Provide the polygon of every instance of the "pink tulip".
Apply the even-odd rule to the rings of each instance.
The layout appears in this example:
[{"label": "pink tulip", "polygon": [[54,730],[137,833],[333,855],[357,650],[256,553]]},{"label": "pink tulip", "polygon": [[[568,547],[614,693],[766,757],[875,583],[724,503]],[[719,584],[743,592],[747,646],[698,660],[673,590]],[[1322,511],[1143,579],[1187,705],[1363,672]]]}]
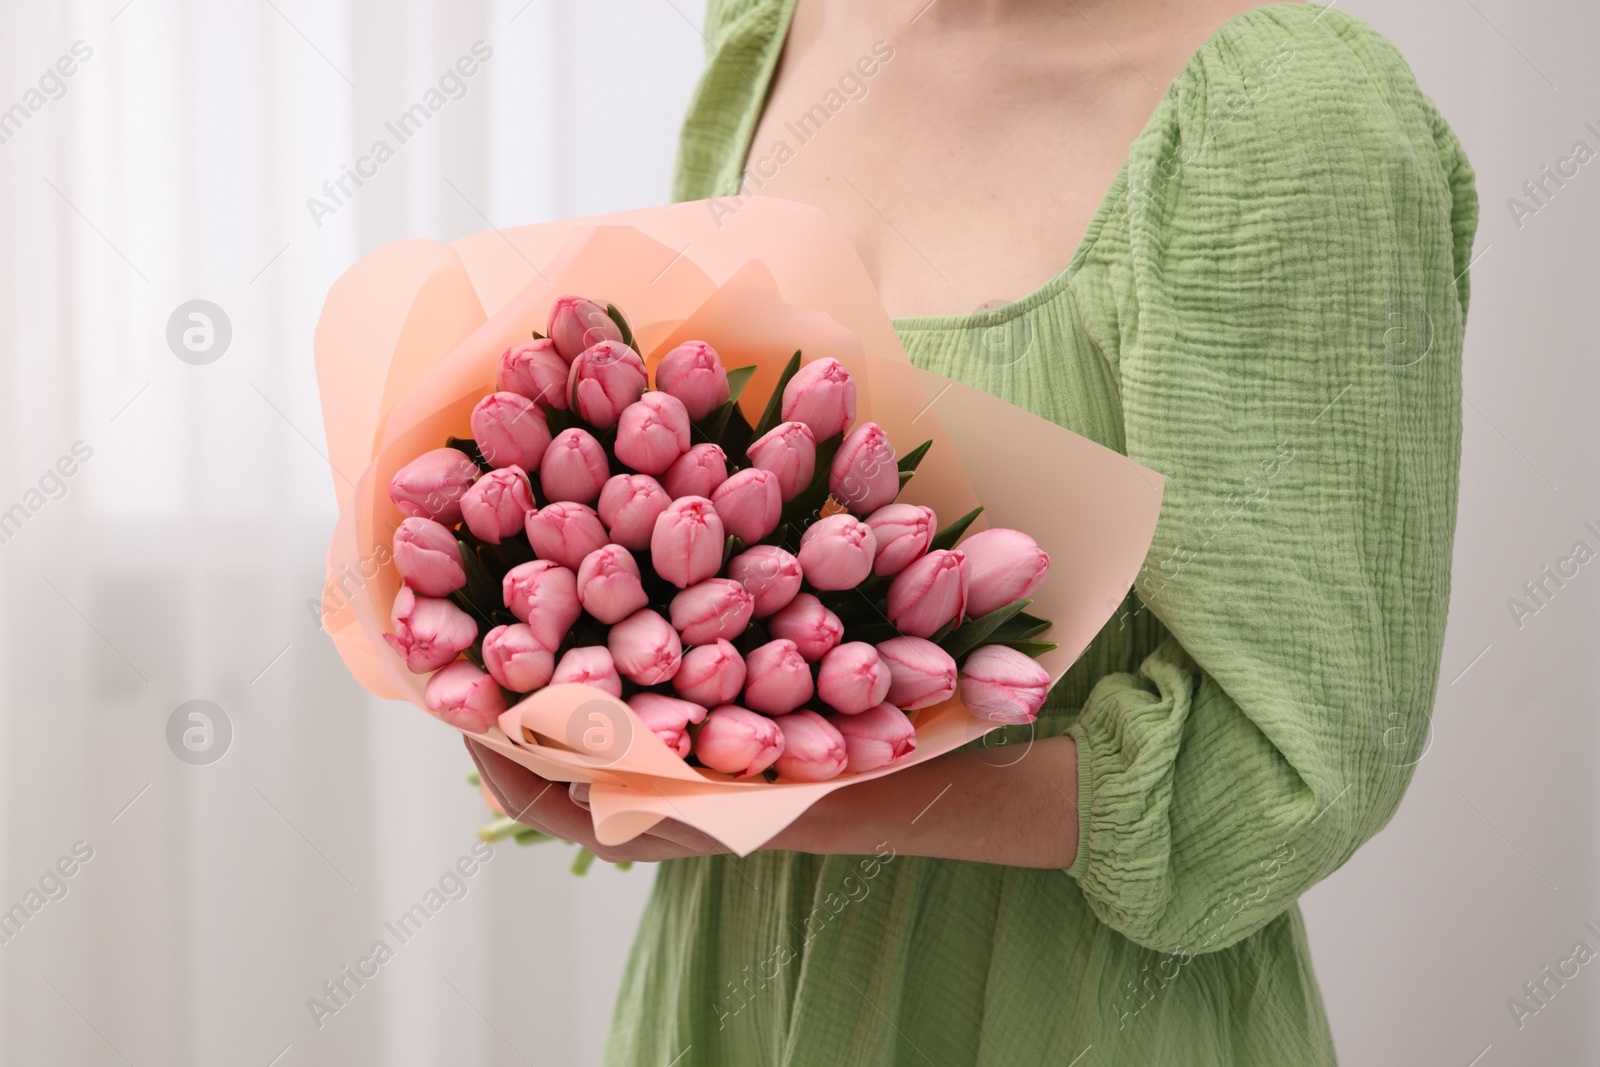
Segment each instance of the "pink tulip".
[{"label": "pink tulip", "polygon": [[840,590],[853,588],[865,580],[871,572],[876,549],[875,537],[869,526],[849,514],[836,514],[814,522],[801,537],[798,558],[806,581],[819,590]]},{"label": "pink tulip", "polygon": [[857,715],[883,702],[887,695],[891,681],[890,670],[870,643],[857,641],[842,644],[825,654],[821,661],[816,683],[817,695],[834,710],[845,715]]},{"label": "pink tulip", "polygon": [[817,442],[825,441],[846,431],[854,421],[856,410],[855,384],[836,359],[822,358],[811,362],[802,367],[785,387],[781,404],[782,420],[803,422],[810,428]]},{"label": "pink tulip", "polygon": [[881,703],[860,714],[827,716],[828,721],[843,737],[847,755],[846,770],[851,773],[862,773],[888,766],[910,755],[916,748],[917,739],[914,727],[904,712],[890,703]]},{"label": "pink tulip", "polygon": [[767,630],[772,637],[793,641],[802,657],[809,662],[816,662],[839,644],[843,633],[843,625],[837,615],[825,607],[818,598],[808,593],[800,593],[785,607],[768,619]]},{"label": "pink tulip", "polygon": [[878,644],[877,649],[882,660],[889,668],[891,679],[887,700],[892,704],[908,711],[937,704],[954,695],[958,682],[957,666],[953,658],[936,644],[921,638],[901,636]]},{"label": "pink tulip", "polygon": [[702,705],[652,692],[640,692],[628,700],[629,707],[645,726],[680,758],[686,758],[690,751],[689,725],[701,723],[706,717],[707,709]]},{"label": "pink tulip", "polygon": [[576,579],[579,599],[585,611],[602,623],[611,624],[619,622],[647,604],[649,599],[642,586],[640,570],[632,554],[620,545],[608,544],[587,554],[579,566]]},{"label": "pink tulip", "polygon": [[387,643],[404,658],[408,669],[414,673],[426,673],[444,666],[473,644],[478,634],[477,625],[473,618],[449,600],[416,596],[410,588],[402,586],[394,601],[391,614],[392,632],[383,634]]},{"label": "pink tulip", "polygon": [[555,350],[567,365],[572,363],[581,352],[595,344],[607,340],[620,342],[622,338],[621,330],[609,316],[604,306],[578,296],[562,296],[552,307],[547,332]]},{"label": "pink tulip", "polygon": [[622,463],[644,474],[662,475],[690,448],[690,418],[682,402],[667,393],[656,391],[646,393],[622,412],[619,420],[615,448],[616,457]]},{"label": "pink tulip", "polygon": [[433,518],[448,527],[461,522],[461,499],[481,471],[466,454],[450,447],[430,450],[401,468],[390,482],[389,496],[403,515]]},{"label": "pink tulip", "polygon": [[489,673],[501,687],[520,693],[532,692],[548,684],[555,668],[554,650],[538,638],[532,628],[524,623],[496,626],[485,636],[482,647],[483,659]]},{"label": "pink tulip", "polygon": [[518,394],[531,400],[541,408],[565,410],[567,406],[566,389],[569,363],[561,358],[550,338],[536,339],[529,344],[508,348],[500,358],[497,375],[497,390]]},{"label": "pink tulip", "polygon": [[714,576],[720,570],[726,535],[723,523],[710,499],[692,496],[675,499],[656,519],[650,542],[652,565],[658,575],[682,589]]},{"label": "pink tulip", "polygon": [[798,781],[824,781],[838,776],[847,766],[847,749],[843,735],[822,716],[813,711],[803,710],[775,721],[784,737],[784,746],[774,764],[780,778]]},{"label": "pink tulip", "polygon": [[551,678],[551,684],[579,684],[588,685],[620,699],[622,692],[622,682],[610,653],[606,646],[577,646],[568,650],[559,661]]},{"label": "pink tulip", "polygon": [[961,543],[960,550],[968,559],[970,574],[967,614],[978,617],[1032,595],[1043,582],[1050,564],[1048,555],[1041,550],[1033,538],[1019,531],[1003,528],[993,528],[971,536]]},{"label": "pink tulip", "polygon": [[889,619],[903,635],[928,638],[949,623],[958,621],[965,612],[969,586],[969,568],[964,553],[958,550],[935,550],[916,560],[895,577],[890,587],[887,600]]},{"label": "pink tulip", "polygon": [[786,715],[812,698],[814,687],[809,667],[792,640],[777,639],[753,649],[746,658],[745,704],[751,709],[771,715]]},{"label": "pink tulip", "polygon": [[775,721],[741,707],[729,704],[712,708],[701,725],[694,731],[693,752],[702,764],[710,769],[744,778],[753,777],[770,767],[783,751],[784,735]]},{"label": "pink tulip", "polygon": [[723,578],[710,578],[691,586],[675,595],[669,606],[671,622],[681,635],[683,642],[692,646],[708,644],[720,639],[732,639],[743,633],[751,618],[754,602],[750,593],[738,582]]},{"label": "pink tulip", "polygon": [[711,498],[726,531],[747,544],[753,544],[768,536],[777,528],[782,512],[782,499],[777,476],[771,472],[752,467],[736,472],[716,488]]},{"label": "pink tulip", "polygon": [[1002,645],[987,645],[973,651],[963,666],[960,688],[962,701],[974,713],[989,720],[1006,724],[1023,724],[1033,722],[1044,703],[1050,686],[1049,674],[1034,660],[1018,650]]},{"label": "pink tulip", "polygon": [[607,646],[620,673],[640,686],[650,686],[669,681],[677,672],[681,664],[682,646],[678,634],[662,616],[650,609],[641,609],[612,627],[607,638]]},{"label": "pink tulip", "polygon": [[909,504],[891,503],[874,511],[865,521],[873,530],[877,546],[873,573],[881,577],[895,575],[926,552],[936,531],[936,516],[931,508]]},{"label": "pink tulip", "polygon": [[491,544],[499,544],[501,540],[523,530],[528,514],[534,509],[528,478],[520,466],[509,466],[494,470],[480,477],[463,496],[461,506],[466,525],[477,538]]},{"label": "pink tulip", "polygon": [[744,687],[747,671],[743,659],[728,640],[720,639],[714,642],[693,647],[684,654],[678,673],[672,679],[673,688],[680,697],[709,707],[730,703]]},{"label": "pink tulip", "polygon": [[554,561],[541,559],[524,563],[510,569],[501,583],[504,605],[517,618],[531,627],[542,645],[551,649],[557,648],[581,614],[574,571]]},{"label": "pink tulip", "polygon": [[610,478],[601,490],[598,502],[598,515],[609,532],[612,542],[633,550],[642,550],[648,547],[656,519],[671,503],[671,496],[654,478],[643,474],[618,474]]},{"label": "pink tulip", "polygon": [[581,428],[573,427],[558,433],[544,453],[539,469],[542,490],[545,498],[552,501],[569,501],[581,504],[594,503],[610,474],[606,453],[594,436]]},{"label": "pink tulip", "polygon": [[867,515],[893,502],[900,489],[899,471],[894,451],[885,432],[876,423],[866,422],[857,427],[848,434],[835,455],[830,470],[829,487],[833,498],[858,515]]},{"label": "pink tulip", "polygon": [[535,554],[539,559],[553,561],[574,572],[580,566],[585,556],[608,543],[607,534],[596,513],[582,503],[556,502],[529,513],[525,525],[526,534]]},{"label": "pink tulip", "polygon": [[551,441],[551,434],[543,412],[533,401],[514,392],[496,392],[485,396],[474,408],[470,417],[470,425],[477,446],[485,461],[495,468],[515,466],[527,471],[536,470]]},{"label": "pink tulip", "polygon": [[747,448],[746,454],[754,466],[772,472],[777,476],[782,499],[787,502],[810,486],[815,472],[816,453],[815,438],[809,426],[802,422],[782,422]]},{"label": "pink tulip", "polygon": [[568,386],[573,410],[588,424],[602,430],[616,426],[623,410],[641,398],[647,382],[645,365],[637,353],[619,340],[605,340],[586,349],[571,363]]},{"label": "pink tulip", "polygon": [[662,478],[662,483],[670,497],[695,496],[710,497],[714,491],[727,477],[726,455],[719,446],[709,443],[702,443],[693,446],[673,463]]},{"label": "pink tulip", "polygon": [[725,369],[715,350],[704,342],[690,341],[679,345],[665,355],[656,369],[656,388],[674,396],[683,402],[691,419],[698,421],[704,419],[730,398],[730,389]]},{"label": "pink tulip", "polygon": [[727,576],[743,585],[754,597],[754,618],[765,618],[774,614],[793,601],[801,588],[802,580],[801,566],[794,555],[776,546],[756,545],[729,560]]},{"label": "pink tulip", "polygon": [[496,682],[471,662],[463,660],[449,664],[433,674],[424,687],[424,703],[430,712],[451,726],[476,734],[485,733],[505,710],[504,698]]},{"label": "pink tulip", "polygon": [[465,585],[466,579],[460,548],[453,531],[433,520],[420,517],[410,517],[402,520],[393,537],[393,551],[396,567],[403,581],[423,596],[442,597]]}]

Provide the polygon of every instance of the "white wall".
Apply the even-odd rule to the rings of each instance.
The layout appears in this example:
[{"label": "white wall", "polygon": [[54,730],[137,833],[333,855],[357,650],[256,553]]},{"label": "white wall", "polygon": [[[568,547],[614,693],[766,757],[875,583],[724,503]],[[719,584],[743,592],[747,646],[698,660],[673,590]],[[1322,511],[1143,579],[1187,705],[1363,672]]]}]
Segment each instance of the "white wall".
[{"label": "white wall", "polygon": [[[467,850],[482,806],[459,779],[469,763],[443,728],[411,710],[366,698],[309,619],[332,510],[310,356],[310,336],[325,288],[355,256],[401,236],[452,238],[487,227],[652,204],[664,198],[677,125],[703,55],[695,0],[466,2],[114,0],[0,8],[0,108],[8,107],[79,39],[94,54],[0,151],[0,506],[7,509],[80,439],[94,454],[0,551],[0,910],[17,901],[78,840],[95,854],[0,953],[0,1063],[279,1064],[594,1064],[649,869],[568,877],[563,847],[507,848],[320,1031],[304,1004]],[[1405,6],[1348,3],[1397,41],[1468,146],[1484,204],[1467,359],[1465,464],[1451,626],[1432,745],[1395,823],[1304,902],[1342,1058],[1349,1064],[1593,1063],[1600,1048],[1600,979],[1587,968],[1519,1032],[1504,1002],[1600,925],[1595,876],[1595,643],[1600,580],[1585,569],[1519,629],[1505,602],[1600,522],[1593,458],[1595,241],[1600,222],[1600,169],[1589,167],[1519,229],[1504,203],[1600,123],[1592,56],[1600,14],[1572,0],[1529,8],[1500,0],[1428,0]],[[305,204],[478,39],[495,48],[483,70],[347,204],[317,227]],[[195,698],[221,705],[235,733],[220,763],[188,767],[170,754],[163,731],[175,707]],[[169,313],[195,297],[223,306],[234,328],[229,352],[206,367],[179,362],[164,341]]]}]

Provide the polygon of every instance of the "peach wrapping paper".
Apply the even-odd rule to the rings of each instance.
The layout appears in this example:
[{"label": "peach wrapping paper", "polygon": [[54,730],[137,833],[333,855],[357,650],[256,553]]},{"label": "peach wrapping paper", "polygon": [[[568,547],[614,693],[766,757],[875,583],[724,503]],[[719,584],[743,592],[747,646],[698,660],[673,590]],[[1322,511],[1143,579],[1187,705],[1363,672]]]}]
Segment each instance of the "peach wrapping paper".
[{"label": "peach wrapping paper", "polygon": [[[933,507],[943,524],[983,503],[980,523],[1026,530],[1049,553],[1053,566],[1030,611],[1055,623],[1046,637],[1061,647],[1039,658],[1054,681],[1066,671],[1125,597],[1143,561],[1157,522],[1162,476],[1113,451],[971,387],[919,370],[910,363],[854,249],[826,213],[798,203],[757,196],[717,224],[705,201],[474,234],[450,244],[419,240],[396,242],[361,258],[331,288],[316,330],[315,355],[339,516],[329,551],[323,622],[352,673],[373,694],[421,705],[425,676],[413,675],[381,638],[399,583],[388,545],[401,517],[385,490],[398,468],[451,435],[470,437],[469,414],[477,399],[494,388],[498,355],[543,328],[553,299],[570,292],[611,301],[627,313],[648,364],[684,339],[703,339],[718,350],[728,367],[759,366],[740,403],[754,422],[790,354],[837,357],[857,380],[860,421],[878,421],[901,452],[932,438],[933,446],[899,499]],[[755,850],[831,790],[942,755],[996,728],[954,699],[913,714],[919,741],[913,756],[892,768],[815,783],[743,781],[689,766],[670,752],[620,701],[586,685],[556,685],[527,696],[477,739],[545,778],[592,782],[591,807],[598,841],[620,844],[668,817],[696,826],[741,856]]]}]

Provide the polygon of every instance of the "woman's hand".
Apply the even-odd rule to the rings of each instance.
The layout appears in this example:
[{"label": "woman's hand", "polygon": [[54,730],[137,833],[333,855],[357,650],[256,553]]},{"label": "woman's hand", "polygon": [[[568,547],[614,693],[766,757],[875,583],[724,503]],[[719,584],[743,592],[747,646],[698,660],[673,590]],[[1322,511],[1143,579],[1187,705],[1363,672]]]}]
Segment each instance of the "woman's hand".
[{"label": "woman's hand", "polygon": [[[827,795],[765,845],[763,850],[791,850],[823,855],[866,855],[886,841],[900,854],[1039,868],[1068,869],[1076,858],[1079,831],[1077,753],[1072,737],[1060,736],[1029,743],[1022,757],[996,759],[997,750],[958,751]],[[587,786],[550,782],[468,738],[466,744],[486,785],[510,817],[547,834],[581,844],[609,863],[630,860],[646,862],[728,852],[703,832],[675,820],[664,820],[624,845],[604,846],[595,840],[587,804]]]}]

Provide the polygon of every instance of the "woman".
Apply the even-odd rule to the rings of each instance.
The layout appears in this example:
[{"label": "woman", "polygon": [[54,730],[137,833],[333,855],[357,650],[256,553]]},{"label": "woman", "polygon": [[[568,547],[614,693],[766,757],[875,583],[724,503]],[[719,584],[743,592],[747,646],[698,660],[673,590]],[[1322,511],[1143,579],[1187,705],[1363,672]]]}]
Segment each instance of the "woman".
[{"label": "woman", "polygon": [[[663,860],[617,1007],[607,1064],[978,1064],[1332,1064],[1333,1049],[1295,900],[1385,825],[1410,778],[1435,694],[1448,596],[1460,431],[1460,359],[1476,204],[1471,171],[1454,137],[1392,46],[1356,18],[1308,4],[1137,0],[712,0],[705,28],[711,58],[684,129],[676,193],[732,211],[757,191],[824,207],[853,237],[915,363],[983,388],[1130,456],[1167,476],[1161,523],[1136,591],[1056,688],[1035,729],[831,795],[764,850],[740,861],[675,823],[602,857]],[[582,802],[482,750],[476,755],[504,805],[534,826],[593,846]]]}]

